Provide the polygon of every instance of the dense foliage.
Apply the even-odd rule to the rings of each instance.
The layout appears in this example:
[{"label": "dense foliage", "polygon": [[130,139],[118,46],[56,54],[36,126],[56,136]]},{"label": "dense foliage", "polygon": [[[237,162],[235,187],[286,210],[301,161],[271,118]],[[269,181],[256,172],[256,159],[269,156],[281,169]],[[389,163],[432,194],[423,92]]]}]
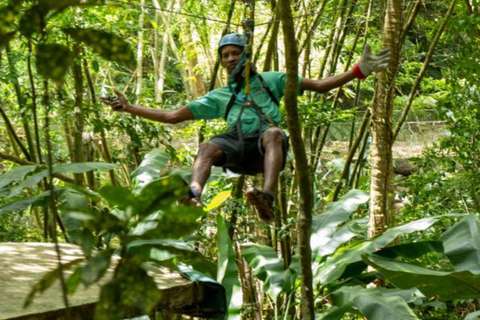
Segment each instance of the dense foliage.
[{"label": "dense foliage", "polygon": [[[277,196],[277,220],[271,226],[261,222],[241,198],[245,185],[259,185],[261,177],[238,177],[215,169],[204,194],[205,210],[180,205],[198,144],[224,129],[224,122],[218,121],[164,125],[114,112],[100,103],[98,98],[113,95],[113,87],[122,90],[132,102],[151,108],[175,109],[226,82],[216,70],[216,46],[223,31],[242,32],[243,2],[230,1],[171,0],[167,1],[73,0],[4,0],[0,2],[0,134],[5,137],[0,143],[0,241],[64,241],[80,244],[86,258],[65,267],[73,271],[67,282],[68,294],[101,280],[109,266],[116,266],[115,278],[103,286],[96,318],[113,320],[122,316],[119,306],[140,308],[145,314],[153,311],[160,292],[147,272],[156,265],[178,271],[190,267],[220,282],[226,288],[229,319],[300,319],[299,252],[296,241],[299,198],[293,153],[281,175]],[[395,226],[375,238],[368,238],[368,191],[370,187],[368,112],[376,93],[374,76],[320,96],[307,93],[299,99],[299,112],[312,181],[314,201],[311,240],[315,311],[319,319],[474,319],[480,310],[479,220],[480,204],[480,120],[478,74],[479,10],[477,1],[403,1],[405,31],[403,35],[395,87],[393,126],[404,125],[397,114],[435,110],[433,118],[424,119],[440,125],[439,135],[420,156],[410,159],[415,169],[411,175],[395,177],[397,208]],[[380,50],[386,1],[312,0],[292,1],[302,77],[320,78],[349,69],[360,55],[364,42],[370,43],[374,51]],[[285,70],[284,50],[276,1],[256,1],[254,59],[258,70]],[[59,275],[55,269],[26,297],[26,306]],[[328,151],[326,141],[350,140]],[[341,137],[331,128],[341,122]],[[445,13],[452,4],[453,14],[445,19]],[[434,41],[444,21],[446,27]],[[347,158],[347,146],[355,146]],[[435,51],[428,56],[433,42]]]}]

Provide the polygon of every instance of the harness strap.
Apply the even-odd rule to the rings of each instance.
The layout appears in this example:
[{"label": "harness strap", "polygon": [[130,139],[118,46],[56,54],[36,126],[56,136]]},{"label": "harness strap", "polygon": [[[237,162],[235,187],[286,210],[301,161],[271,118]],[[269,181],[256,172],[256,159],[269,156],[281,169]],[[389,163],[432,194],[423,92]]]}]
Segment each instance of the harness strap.
[{"label": "harness strap", "polygon": [[[229,114],[239,92],[240,92],[243,83],[244,77],[239,77],[238,82],[234,92],[227,105],[224,117],[225,120],[227,120]],[[260,82],[267,93],[276,106],[279,107],[279,102],[277,98],[273,93],[266,82],[260,74],[256,74]]]}]

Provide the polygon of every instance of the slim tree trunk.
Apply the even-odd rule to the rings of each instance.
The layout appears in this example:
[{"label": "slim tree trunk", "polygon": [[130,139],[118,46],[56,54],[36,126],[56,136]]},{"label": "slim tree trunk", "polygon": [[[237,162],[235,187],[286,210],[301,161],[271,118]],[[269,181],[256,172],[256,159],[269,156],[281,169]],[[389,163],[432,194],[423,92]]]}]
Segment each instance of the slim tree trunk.
[{"label": "slim tree trunk", "polygon": [[[83,143],[84,118],[83,109],[83,92],[84,88],[83,83],[82,67],[81,67],[80,63],[74,63],[73,70],[73,74],[75,85],[75,93],[74,114],[73,118],[74,122],[74,145],[73,156],[74,162],[84,162]],[[84,177],[83,174],[75,174],[75,183],[82,186]],[[79,48],[76,48],[77,56],[80,51]]]},{"label": "slim tree trunk", "polygon": [[142,88],[143,72],[143,44],[144,40],[143,37],[145,10],[144,11],[145,4],[145,0],[141,0],[140,3],[139,29],[138,33],[137,56],[136,81],[136,89],[135,91],[137,104],[139,101],[139,97],[141,93]]},{"label": "slim tree trunk", "polygon": [[290,0],[279,0],[280,14],[283,26],[285,49],[287,75],[285,91],[285,105],[287,113],[287,121],[295,157],[296,169],[296,173],[299,183],[299,190],[300,198],[297,222],[297,227],[298,233],[297,237],[298,247],[298,252],[300,256],[301,280],[301,319],[307,320],[314,319],[314,315],[312,273],[312,254],[310,244],[310,240],[312,220],[312,211],[313,199],[311,185],[310,172],[303,141],[301,134],[301,125],[299,120],[297,104],[298,76],[298,62],[297,47]]},{"label": "slim tree trunk", "polygon": [[392,54],[392,58],[388,69],[384,72],[379,73],[377,77],[378,81],[372,108],[372,118],[371,122],[372,134],[372,163],[370,201],[370,219],[368,232],[370,237],[377,235],[385,231],[393,222],[392,211],[393,213],[393,178],[392,147],[393,143],[392,132],[393,95],[388,94],[389,90],[388,85],[394,86],[395,82],[390,80],[396,73],[399,57],[399,45],[400,35],[403,25],[402,20],[403,10],[403,6],[401,2],[397,0],[387,0],[386,7],[386,13],[382,43],[382,48],[388,48]]},{"label": "slim tree trunk", "polygon": [[10,72],[13,76],[11,77],[12,81],[15,91],[17,99],[18,105],[18,109],[20,110],[20,114],[24,130],[28,148],[28,153],[25,154],[28,160],[36,162],[35,151],[34,145],[29,124],[29,121],[26,112],[26,107],[23,96],[21,90],[19,81],[17,75],[18,74],[11,56],[10,46],[7,44],[6,46],[7,56]]}]

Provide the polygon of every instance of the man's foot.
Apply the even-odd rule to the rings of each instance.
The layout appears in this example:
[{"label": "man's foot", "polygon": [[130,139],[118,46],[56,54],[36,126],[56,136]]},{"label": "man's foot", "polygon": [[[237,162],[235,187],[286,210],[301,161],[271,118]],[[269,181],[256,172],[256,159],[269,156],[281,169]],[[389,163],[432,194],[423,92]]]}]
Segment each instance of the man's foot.
[{"label": "man's foot", "polygon": [[275,214],[273,206],[274,196],[266,192],[258,190],[254,188],[248,188],[245,193],[246,203],[254,206],[261,220],[269,222],[274,221],[275,217]]}]

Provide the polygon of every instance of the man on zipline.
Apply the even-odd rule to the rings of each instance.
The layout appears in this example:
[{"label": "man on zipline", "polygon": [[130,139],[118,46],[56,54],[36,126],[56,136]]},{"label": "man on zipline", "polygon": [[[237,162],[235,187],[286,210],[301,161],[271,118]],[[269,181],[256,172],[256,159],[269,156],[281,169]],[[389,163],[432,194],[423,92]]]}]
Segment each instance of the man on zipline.
[{"label": "man on zipline", "polygon": [[[190,185],[190,204],[201,205],[200,197],[213,165],[226,168],[236,173],[251,175],[264,173],[264,185],[262,190],[251,188],[245,192],[246,203],[253,205],[262,220],[271,221],[275,218],[273,204],[275,191],[280,171],[284,169],[288,145],[288,139],[284,131],[277,127],[281,117],[278,103],[284,94],[286,74],[281,72],[265,72],[258,74],[253,71],[250,78],[250,97],[245,95],[244,71],[245,49],[244,37],[240,34],[234,33],[223,36],[218,47],[221,63],[229,75],[229,85],[215,90],[177,110],[164,110],[145,108],[129,104],[124,95],[117,91],[118,100],[101,99],[117,111],[121,111],[163,123],[177,123],[189,120],[224,118],[228,122],[229,130],[216,136],[200,145],[193,167]],[[300,96],[306,90],[324,93],[341,86],[356,78],[363,79],[373,72],[383,71],[388,65],[390,54],[388,50],[383,50],[376,55],[372,55],[367,44],[360,62],[349,71],[319,80],[298,77],[298,92]]]}]

